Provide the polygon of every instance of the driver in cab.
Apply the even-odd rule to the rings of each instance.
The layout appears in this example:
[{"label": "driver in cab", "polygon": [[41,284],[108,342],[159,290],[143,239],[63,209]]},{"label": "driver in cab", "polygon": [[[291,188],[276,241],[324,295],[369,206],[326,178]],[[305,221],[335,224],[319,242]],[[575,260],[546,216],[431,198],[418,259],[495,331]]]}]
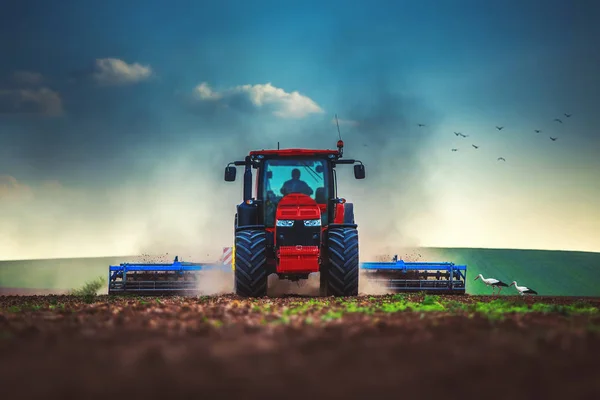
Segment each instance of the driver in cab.
[{"label": "driver in cab", "polygon": [[280,191],[282,195],[286,195],[290,193],[301,193],[309,196],[313,194],[312,188],[305,182],[299,179],[301,174],[299,169],[295,168],[292,171],[292,178],[284,183]]}]

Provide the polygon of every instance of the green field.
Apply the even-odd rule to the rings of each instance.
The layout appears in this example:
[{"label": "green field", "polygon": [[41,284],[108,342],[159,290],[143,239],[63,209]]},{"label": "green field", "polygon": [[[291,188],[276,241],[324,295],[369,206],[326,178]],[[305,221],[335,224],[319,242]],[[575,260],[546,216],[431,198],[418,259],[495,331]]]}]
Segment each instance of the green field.
[{"label": "green field", "polygon": [[[449,261],[459,264],[466,264],[468,269],[467,294],[491,294],[491,290],[479,281],[472,281],[480,273],[487,277],[493,277],[509,283],[515,280],[520,284],[533,288],[541,295],[572,296],[600,296],[600,253],[563,251],[492,249],[446,248],[426,248],[417,250],[423,257],[423,261]],[[108,266],[136,260],[132,257],[105,257],[100,258],[0,261],[0,287],[67,290],[78,287],[99,276],[107,277]],[[514,288],[503,289],[502,294],[517,294]]]},{"label": "green field", "polygon": [[[540,295],[559,296],[600,296],[600,253],[567,251],[525,250],[505,249],[431,248],[423,250],[427,259],[433,261],[449,261],[459,264],[467,264],[467,294],[491,294],[491,289],[485,286],[480,280],[472,281],[480,272],[485,278],[492,277],[501,280],[509,284],[515,279],[519,285],[527,286],[537,291]],[[503,289],[501,294],[517,294],[516,288],[512,287]]]},{"label": "green field", "polygon": [[108,265],[117,265],[123,262],[133,262],[135,257],[101,257],[99,258],[80,258],[4,261],[0,261],[0,287],[68,290],[79,287],[89,281],[101,276],[108,278]]}]

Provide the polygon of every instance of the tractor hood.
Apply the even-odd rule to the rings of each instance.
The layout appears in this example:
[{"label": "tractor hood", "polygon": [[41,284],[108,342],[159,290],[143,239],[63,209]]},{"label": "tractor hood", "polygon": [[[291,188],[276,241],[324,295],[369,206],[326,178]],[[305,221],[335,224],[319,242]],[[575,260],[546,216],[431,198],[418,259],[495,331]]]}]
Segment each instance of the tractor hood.
[{"label": "tractor hood", "polygon": [[279,201],[276,214],[276,221],[291,220],[312,220],[321,218],[321,211],[316,201],[307,195],[293,193],[285,196]]}]

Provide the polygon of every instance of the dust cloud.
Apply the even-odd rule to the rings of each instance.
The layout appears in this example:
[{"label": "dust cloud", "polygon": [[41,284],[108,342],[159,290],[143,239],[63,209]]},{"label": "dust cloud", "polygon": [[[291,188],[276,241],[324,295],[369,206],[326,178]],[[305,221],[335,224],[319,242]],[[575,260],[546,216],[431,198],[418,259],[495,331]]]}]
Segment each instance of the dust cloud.
[{"label": "dust cloud", "polygon": [[197,295],[204,296],[221,295],[231,293],[234,291],[234,278],[233,271],[220,271],[216,270],[214,271],[201,271],[198,275]]},{"label": "dust cloud", "polygon": [[283,279],[279,279],[276,274],[271,274],[268,279],[268,295],[270,296],[279,297],[285,295],[292,294],[302,296],[319,296],[319,273],[310,273],[308,279],[295,282],[293,281]]},{"label": "dust cloud", "polygon": [[[320,278],[320,273],[310,273],[308,279],[295,282],[288,280],[278,278],[276,274],[270,274],[268,282],[268,295],[276,297],[292,294],[302,296],[319,296]],[[376,295],[392,293],[381,285],[377,283],[368,281],[365,271],[360,270],[359,279],[359,295]]]}]

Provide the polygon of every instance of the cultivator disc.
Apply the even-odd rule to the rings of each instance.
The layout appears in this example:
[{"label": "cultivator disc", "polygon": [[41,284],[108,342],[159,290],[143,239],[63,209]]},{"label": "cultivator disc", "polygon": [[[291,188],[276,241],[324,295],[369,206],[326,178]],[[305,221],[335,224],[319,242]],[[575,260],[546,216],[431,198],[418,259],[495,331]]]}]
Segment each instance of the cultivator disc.
[{"label": "cultivator disc", "polygon": [[231,271],[230,264],[220,262],[208,264],[180,262],[176,256],[174,262],[170,264],[163,263],[147,264],[124,263],[117,266],[109,266],[109,286],[108,291],[109,295],[130,293],[143,294],[192,294],[197,291],[199,279],[203,278],[199,275],[203,271]]},{"label": "cultivator disc", "polygon": [[398,260],[396,255],[391,262],[365,262],[361,263],[361,268],[365,273],[364,275],[368,281],[388,290],[396,292],[410,291],[415,292],[421,291],[426,292],[464,294],[466,290],[466,265],[458,265],[448,262],[435,263],[431,262],[406,262]]}]

